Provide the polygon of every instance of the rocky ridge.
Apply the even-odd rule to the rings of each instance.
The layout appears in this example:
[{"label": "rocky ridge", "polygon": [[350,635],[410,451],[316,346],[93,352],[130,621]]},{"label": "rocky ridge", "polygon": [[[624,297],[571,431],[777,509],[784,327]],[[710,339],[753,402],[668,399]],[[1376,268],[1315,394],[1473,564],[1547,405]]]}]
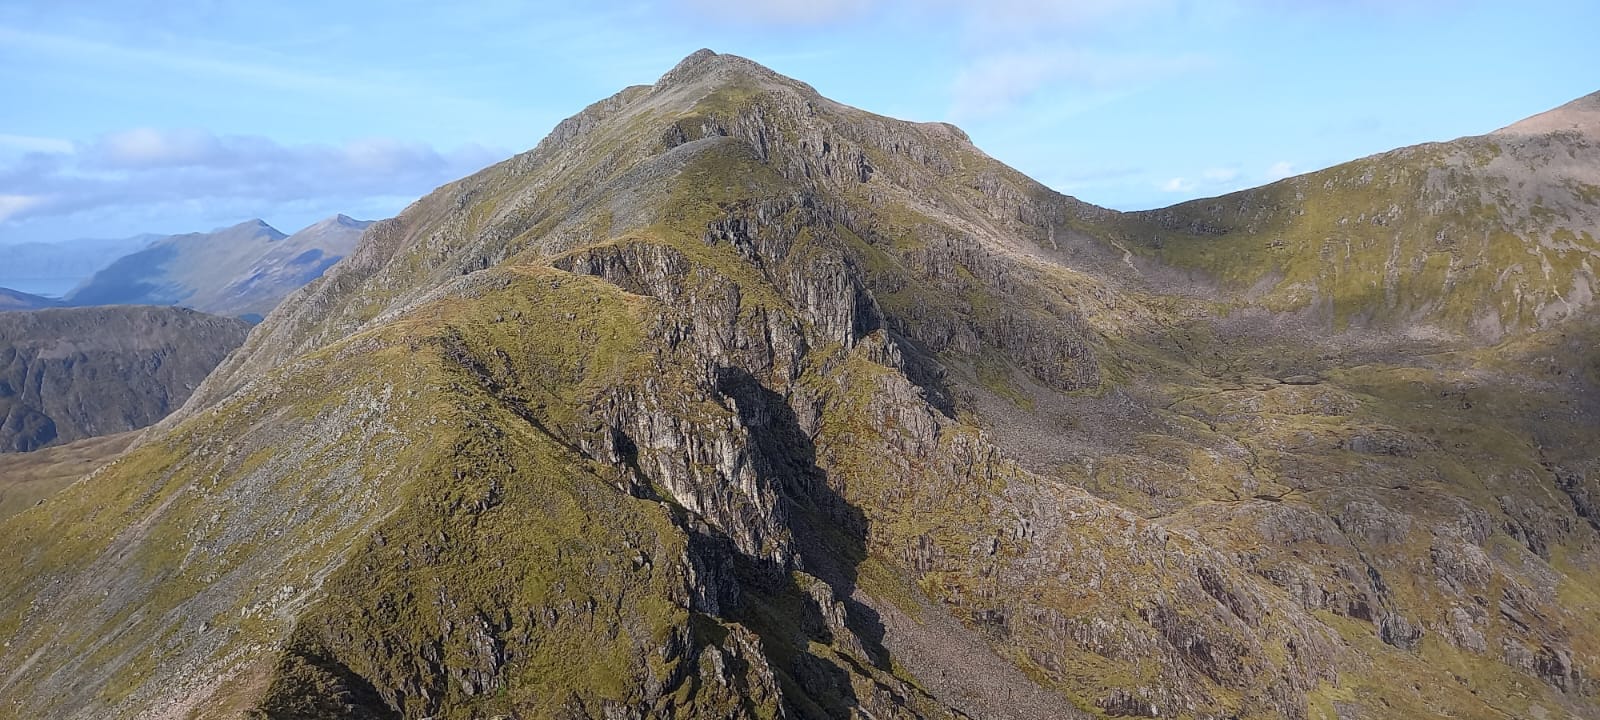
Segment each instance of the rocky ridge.
[{"label": "rocky ridge", "polygon": [[[985,156],[950,125],[903,123],[842,106],[744,59],[699,51],[652,86],[629,88],[562,123],[538,148],[443,188],[368,230],[355,253],[282,304],[192,397],[117,462],[3,527],[24,549],[0,566],[3,713],[68,717],[753,717],[1581,717],[1593,712],[1597,687],[1595,460],[1583,447],[1595,424],[1593,327],[1571,312],[1474,335],[1470,321],[1444,341],[1413,330],[1430,313],[1370,311],[1371,340],[1346,344],[1326,333],[1342,315],[1306,313],[1303,305],[1225,302],[1227,284],[1262,271],[1246,253],[1237,268],[1167,256],[1173,233],[1208,229],[1186,209],[1130,218],[1059,196]],[[1548,234],[1592,228],[1583,208],[1569,208]],[[1166,279],[1199,271],[1211,287],[1174,295]]]}]

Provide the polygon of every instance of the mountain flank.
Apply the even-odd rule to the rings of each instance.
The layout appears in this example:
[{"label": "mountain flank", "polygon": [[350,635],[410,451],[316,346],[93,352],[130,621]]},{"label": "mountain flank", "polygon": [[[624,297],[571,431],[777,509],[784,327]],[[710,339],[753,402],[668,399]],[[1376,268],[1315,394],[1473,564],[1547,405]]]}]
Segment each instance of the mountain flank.
[{"label": "mountain flank", "polygon": [[178,407],[226,354],[242,343],[249,326],[244,322],[177,308],[120,306],[104,308],[65,308],[0,314],[0,452],[25,452],[51,445],[146,427]]},{"label": "mountain flank", "polygon": [[1236,309],[1261,308],[1337,331],[1387,332],[1492,342],[1589,314],[1595,300],[1600,244],[1600,95],[1591,95],[1490,134],[1395,150],[1258,188],[1124,217],[1121,234],[1129,247],[1166,265],[1198,270],[1218,284]]},{"label": "mountain flank", "polygon": [[158,239],[139,251],[120,258],[95,274],[64,298],[71,305],[106,305],[123,304],[180,305],[213,314],[259,320],[290,293],[316,278],[353,249],[361,234],[370,223],[338,215],[287,236],[258,219],[208,233],[195,233]]},{"label": "mountain flank", "polygon": [[1597,209],[1581,188],[1591,146],[1568,130],[1408,148],[1244,193],[1146,213],[1121,214],[1057,194],[986,156],[952,125],[898,121],[842,105],[746,59],[700,50],[651,85],[627,88],[565,120],[537,148],[441,188],[367,230],[353,253],[268,316],[184,403],[107,466],[0,525],[15,547],[0,566],[0,717],[559,718],[1589,718],[1600,712],[1600,393],[1600,330],[1582,298]]},{"label": "mountain flank", "polygon": [[0,287],[0,312],[38,309],[59,306],[59,302],[49,298]]},{"label": "mountain flank", "polygon": [[121,433],[84,439],[28,452],[0,453],[0,518],[8,517],[35,505],[110,461],[123,451],[138,435],[137,430]]}]

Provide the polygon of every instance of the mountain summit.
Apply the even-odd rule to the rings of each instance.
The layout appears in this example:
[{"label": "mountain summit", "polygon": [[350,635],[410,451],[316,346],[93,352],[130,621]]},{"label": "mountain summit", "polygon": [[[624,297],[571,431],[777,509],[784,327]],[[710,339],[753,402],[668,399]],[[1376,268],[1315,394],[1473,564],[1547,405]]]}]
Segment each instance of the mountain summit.
[{"label": "mountain summit", "polygon": [[[1492,334],[1442,306],[1502,299],[1503,286],[1435,282],[1458,255],[1408,257],[1411,235],[1374,232],[1502,177],[1446,154],[1402,150],[1318,182],[1304,177],[1246,195],[1143,215],[1122,215],[1057,194],[986,156],[949,124],[902,122],[841,105],[745,59],[697,51],[652,86],[630,87],[562,122],[535,149],[443,187],[365,232],[357,250],[270,315],[189,399],[116,462],[0,527],[20,548],[0,561],[0,714],[34,717],[718,717],[1580,717],[1594,715],[1600,662],[1600,464],[1589,445],[1598,428],[1596,324],[1583,312],[1502,316]],[[1591,211],[1546,204],[1532,235],[1486,202],[1428,243],[1512,236],[1473,261],[1522,266],[1529,300],[1586,271]],[[1395,258],[1392,273],[1347,274],[1358,253]]]},{"label": "mountain summit", "polygon": [[1600,135],[1600,91],[1573,101],[1553,110],[1533,116],[1497,131],[1496,135],[1542,135],[1561,132],[1575,132],[1592,140]]}]

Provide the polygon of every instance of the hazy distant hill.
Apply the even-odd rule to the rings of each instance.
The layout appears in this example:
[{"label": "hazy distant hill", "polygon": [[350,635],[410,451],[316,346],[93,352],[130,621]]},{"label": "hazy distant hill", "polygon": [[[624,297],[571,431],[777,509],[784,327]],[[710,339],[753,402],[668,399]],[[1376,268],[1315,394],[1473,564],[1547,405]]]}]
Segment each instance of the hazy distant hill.
[{"label": "hazy distant hill", "polygon": [[338,215],[287,236],[259,219],[206,233],[194,233],[158,239],[141,251],[119,258],[66,296],[67,303],[75,305],[143,304],[184,306],[215,314],[260,319],[293,290],[316,278],[352,250],[368,223]]},{"label": "hazy distant hill", "polygon": [[0,245],[0,287],[14,288],[27,293],[60,296],[122,256],[137,251],[163,236],[146,234],[126,238],[104,239],[79,239],[54,243],[34,242]]},{"label": "hazy distant hill", "polygon": [[219,361],[242,342],[250,327],[244,322],[179,308],[133,306],[125,307],[68,308],[0,313],[0,452],[27,451],[54,444],[141,428],[154,422],[178,407]]},{"label": "hazy distant hill", "polygon": [[2,287],[0,287],[0,311],[30,310],[58,306],[59,302],[48,298]]}]

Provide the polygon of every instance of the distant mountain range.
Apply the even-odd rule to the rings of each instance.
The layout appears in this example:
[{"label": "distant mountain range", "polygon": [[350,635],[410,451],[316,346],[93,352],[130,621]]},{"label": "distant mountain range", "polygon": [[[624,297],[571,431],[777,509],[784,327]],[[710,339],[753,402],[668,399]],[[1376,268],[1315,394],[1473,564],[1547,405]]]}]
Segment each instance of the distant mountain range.
[{"label": "distant mountain range", "polygon": [[59,297],[88,277],[112,263],[115,259],[137,251],[164,236],[154,234],[145,234],[130,237],[110,239],[82,239],[59,242],[30,242],[0,245],[0,287],[11,288],[30,294]]},{"label": "distant mountain range", "polygon": [[79,306],[124,304],[179,305],[210,313],[259,320],[292,291],[313,280],[353,249],[369,222],[338,215],[312,225],[290,236],[257,219],[207,233],[193,233],[156,239],[141,250],[122,257],[97,272],[65,297],[66,304]]},{"label": "distant mountain range", "polygon": [[3,287],[0,287],[0,311],[31,310],[57,306],[61,303],[58,301],[45,297]]}]

